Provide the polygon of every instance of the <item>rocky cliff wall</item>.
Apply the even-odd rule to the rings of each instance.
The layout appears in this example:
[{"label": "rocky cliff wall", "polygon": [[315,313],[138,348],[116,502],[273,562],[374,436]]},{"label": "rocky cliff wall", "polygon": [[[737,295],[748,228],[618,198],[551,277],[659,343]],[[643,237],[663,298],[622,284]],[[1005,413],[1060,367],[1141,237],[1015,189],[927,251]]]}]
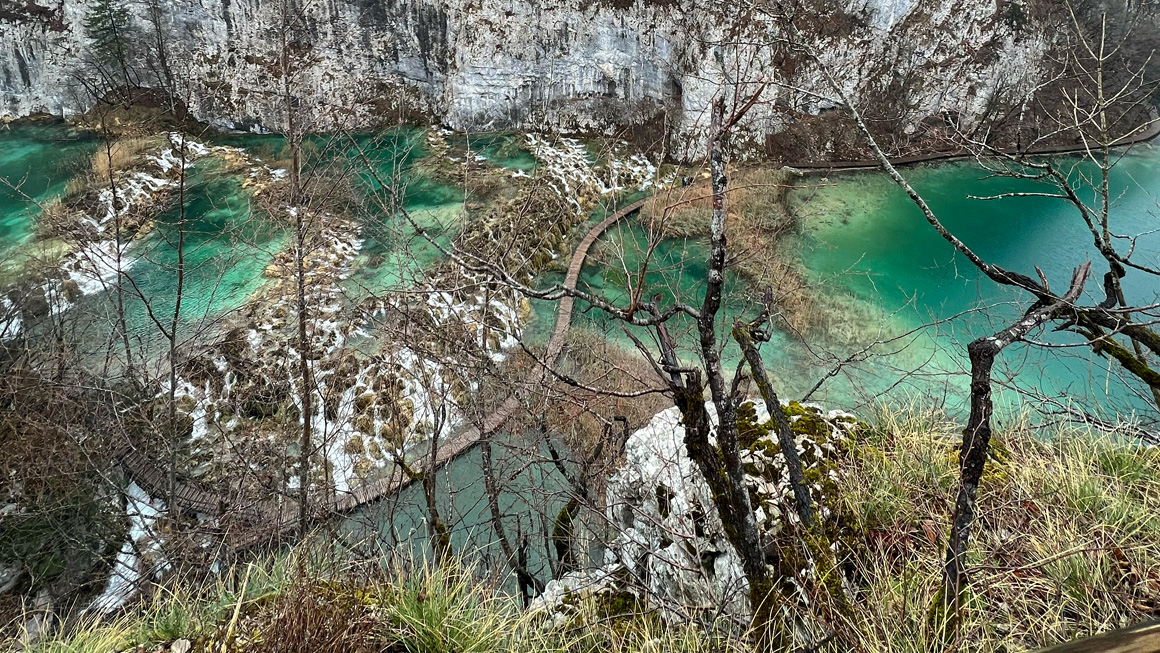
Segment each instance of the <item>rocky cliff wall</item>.
[{"label": "rocky cliff wall", "polygon": [[[287,23],[295,54],[286,61],[280,58],[284,3],[267,0],[124,0],[134,21],[132,75],[145,85],[163,85],[150,6],[155,6],[173,85],[197,117],[227,127],[280,129],[286,121],[282,70],[290,63],[290,88],[306,128],[322,129],[421,116],[457,129],[525,128],[609,133],[629,127],[637,138],[657,140],[666,133],[668,154],[680,159],[696,155],[711,96],[738,79],[773,82],[743,127],[741,143],[760,152],[767,137],[825,114],[833,103],[810,93],[829,94],[817,64],[795,44],[803,44],[831,66],[840,83],[901,134],[912,134],[924,118],[950,113],[968,122],[1015,98],[1044,74],[1044,56],[1054,44],[1048,31],[1011,18],[1012,0],[799,0],[792,29],[784,16],[739,11],[735,3],[688,0],[296,0]],[[99,86],[83,21],[97,0],[5,0],[0,3],[0,116],[19,117],[34,113],[71,114],[89,109],[93,97],[83,82]],[[802,147],[806,155],[840,155],[841,146],[821,128]]]}]

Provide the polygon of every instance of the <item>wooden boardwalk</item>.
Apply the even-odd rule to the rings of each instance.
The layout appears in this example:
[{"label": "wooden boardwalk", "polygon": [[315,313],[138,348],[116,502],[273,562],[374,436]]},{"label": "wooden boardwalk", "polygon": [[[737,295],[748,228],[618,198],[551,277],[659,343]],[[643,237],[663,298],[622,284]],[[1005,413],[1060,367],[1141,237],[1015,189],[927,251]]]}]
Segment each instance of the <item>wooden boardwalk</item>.
[{"label": "wooden boardwalk", "polygon": [[[875,159],[855,161],[820,161],[790,162],[784,164],[788,167],[805,170],[830,170],[875,169],[880,167],[880,163]],[[892,165],[901,166],[921,163],[971,158],[975,157],[973,153],[964,149],[958,149],[947,151],[937,151],[889,158]],[[1119,148],[1146,142],[1160,136],[1160,119],[1154,118],[1155,122],[1148,123],[1144,129],[1127,135],[1117,140],[1111,147]],[[1030,156],[1040,156],[1087,153],[1087,149],[1081,143],[1056,146],[1042,146],[1025,150],[1020,154]],[[771,159],[776,157],[771,138],[767,135],[766,144],[766,156]],[[1006,151],[1012,155],[1016,152]]]},{"label": "wooden boardwalk", "polygon": [[[435,467],[439,468],[478,442],[482,436],[493,432],[503,426],[519,407],[518,393],[513,393],[494,411],[483,420],[482,428],[472,427],[443,443],[436,452]],[[533,390],[544,383],[549,367],[555,364],[562,350],[570,328],[575,299],[570,295],[558,300],[556,321],[542,362],[520,386],[525,390]],[[395,493],[414,482],[397,466],[392,474],[379,480],[364,483],[339,499],[333,507],[336,512],[345,513],[365,504]],[[605,231],[624,217],[642,208],[651,198],[644,198],[613,213],[589,230],[577,246],[569,266],[563,285],[567,290],[575,290],[584,263],[590,248]],[[425,470],[430,463],[430,456],[424,456],[412,466],[417,471]]]},{"label": "wooden boardwalk", "polygon": [[[233,552],[245,550],[291,536],[298,527],[298,502],[240,504],[239,497],[226,497],[180,478],[175,491],[177,508],[211,516],[219,520],[226,537],[226,547]],[[482,428],[472,427],[444,441],[436,452],[434,467],[438,469],[473,446],[483,437],[501,428],[520,406],[519,391],[514,393],[482,421]],[[364,483],[336,499],[329,509],[334,513],[343,514],[398,492],[410,485],[415,480],[396,465],[390,475]],[[532,391],[545,383],[549,367],[555,364],[563,348],[570,329],[575,300],[572,296],[565,296],[557,302],[557,316],[542,363],[519,385],[522,391]],[[642,208],[652,198],[645,198],[618,210],[590,229],[580,241],[572,257],[563,285],[567,290],[574,290],[590,248],[606,230],[626,216]],[[163,498],[169,498],[168,474],[141,453],[129,449],[119,457],[129,475],[149,494]],[[422,473],[431,466],[430,456],[424,456],[411,465],[413,470]]]},{"label": "wooden boardwalk", "polygon": [[167,471],[139,451],[126,448],[117,458],[130,477],[148,494],[167,502],[174,502],[179,510],[205,515],[214,518],[220,531],[226,536],[231,548],[239,548],[234,545],[234,534],[261,532],[269,538],[271,530],[270,524],[282,524],[297,517],[297,504],[293,502],[281,507],[271,502],[247,502],[241,496],[225,496],[197,482],[177,475],[172,495]]},{"label": "wooden boardwalk", "polygon": [[221,516],[225,511],[225,502],[219,495],[197,484],[188,482],[183,479],[178,481],[174,490],[175,497],[171,497],[168,475],[166,471],[154,465],[152,461],[139,451],[130,449],[123,452],[119,457],[121,465],[127,470],[134,482],[150,495],[168,501],[174,500],[181,509],[217,517]]}]

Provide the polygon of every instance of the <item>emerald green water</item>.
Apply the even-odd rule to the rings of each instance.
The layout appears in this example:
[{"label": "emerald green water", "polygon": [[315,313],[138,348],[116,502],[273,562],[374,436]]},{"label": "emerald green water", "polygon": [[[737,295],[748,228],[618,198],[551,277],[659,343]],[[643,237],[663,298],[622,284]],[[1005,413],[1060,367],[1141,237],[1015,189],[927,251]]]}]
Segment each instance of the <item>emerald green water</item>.
[{"label": "emerald green water", "polygon": [[[630,301],[630,287],[639,286],[642,267],[647,270],[644,280],[645,299],[658,295],[660,310],[667,310],[677,301],[699,307],[704,294],[708,255],[707,243],[701,239],[666,239],[659,242],[650,254],[646,251],[651,235],[638,221],[629,219],[612,226],[593,246],[583,268],[577,285],[578,289],[606,298],[621,306],[627,306]],[[610,343],[629,348],[635,347],[632,340],[603,312],[581,302],[573,313],[572,327],[607,334]],[[684,359],[695,360],[696,325],[694,321],[682,314],[668,327],[682,348],[678,353]],[[725,315],[729,318],[742,314],[753,305],[743,297],[744,284],[729,274],[726,284]],[[555,321],[555,305],[551,302],[535,302],[536,319],[531,331],[533,338],[546,339]],[[540,283],[547,285],[561,283],[564,275],[555,273],[544,276]],[[643,333],[634,330],[639,338]]]},{"label": "emerald green water", "polygon": [[[905,194],[879,172],[860,172],[835,176],[827,186],[797,192],[790,197],[807,225],[805,261],[818,280],[827,279],[857,302],[873,305],[892,315],[880,321],[888,332],[899,333],[938,320],[952,320],[936,328],[925,328],[915,339],[907,353],[860,365],[864,378],[840,376],[821,396],[867,403],[882,394],[891,378],[876,379],[893,366],[903,385],[890,391],[919,393],[960,405],[966,393],[965,346],[973,339],[1002,329],[1029,307],[1028,294],[1005,289],[983,278],[935,232]],[[971,162],[910,168],[903,172],[928,201],[942,222],[985,260],[1034,277],[1037,264],[1055,288],[1066,288],[1074,268],[1096,255],[1086,301],[1102,301],[1101,279],[1106,267],[1091,246],[1091,237],[1075,208],[1052,198],[1013,198],[990,201],[968,198],[1014,191],[1047,191],[1047,186],[1010,179],[989,179]],[[1063,402],[1070,398],[1087,410],[1105,413],[1147,410],[1149,402],[1140,384],[1120,382],[1104,360],[1091,355],[1086,347],[1050,349],[1019,343],[1004,352],[995,377],[1012,386]],[[1125,156],[1114,170],[1111,184],[1113,200],[1113,232],[1139,236],[1134,261],[1154,267],[1160,260],[1160,238],[1156,199],[1160,194],[1160,149],[1144,144]],[[1149,304],[1157,301],[1160,281],[1144,273],[1131,273],[1123,284],[1129,304]],[[1035,335],[1036,340],[1058,344],[1082,344],[1078,337],[1048,332]],[[1032,397],[1032,403],[1051,410],[1051,403]],[[920,362],[924,364],[908,376],[898,374]],[[1092,171],[1084,165],[1073,177]]]},{"label": "emerald green water", "polygon": [[[880,172],[868,171],[806,178],[790,197],[791,208],[801,217],[805,232],[798,239],[822,326],[804,342],[779,329],[761,351],[781,395],[801,398],[822,381],[810,398],[828,406],[863,412],[875,403],[920,400],[924,406],[943,405],[955,415],[964,412],[967,391],[965,344],[1006,327],[1029,306],[1028,297],[985,280],[932,229],[908,197]],[[1013,191],[1046,190],[1028,181],[989,178],[971,162],[908,168],[904,172],[948,227],[987,260],[1034,277],[1037,264],[1056,288],[1067,286],[1073,268],[1092,257],[1090,236],[1074,207],[1049,198],[1016,198],[993,201],[968,199]],[[1107,416],[1154,410],[1143,386],[1117,378],[1117,370],[1082,346],[1050,349],[1020,343],[1005,351],[994,376],[1007,390],[998,394],[1004,408],[1032,405],[1051,411],[1070,401],[1085,410]],[[1160,196],[1160,148],[1142,145],[1122,159],[1112,179],[1114,232],[1138,235],[1135,261],[1145,265],[1160,264],[1160,227],[1156,198]],[[625,222],[606,233],[583,270],[580,286],[627,306],[627,278],[635,279],[649,237],[637,222]],[[703,299],[707,244],[702,240],[665,240],[654,249],[644,296],[660,293],[665,307],[677,296],[698,307]],[[757,308],[745,300],[745,284],[730,278],[719,336],[724,361],[730,372],[741,356],[725,330],[737,315],[753,317]],[[633,347],[620,326],[596,310],[579,304],[573,325],[604,334],[610,344]],[[1160,300],[1160,280],[1137,272],[1124,281],[1128,302],[1146,305]],[[679,319],[673,332],[682,346],[681,357],[696,360],[696,337],[690,319]],[[540,302],[533,334],[544,338],[554,320],[553,306]],[[1032,338],[1057,345],[1082,345],[1078,337],[1047,332]],[[1087,289],[1091,302],[1104,298],[1099,283],[1104,271],[1097,262]],[[649,332],[637,328],[635,335],[650,343]],[[545,277],[544,283],[561,281],[561,274]]]},{"label": "emerald green water", "polygon": [[[870,355],[847,363],[811,397],[828,405],[859,409],[877,401],[920,395],[957,409],[965,396],[965,344],[979,335],[993,333],[1026,308],[1027,297],[984,280],[937,236],[902,192],[878,172],[851,172],[827,178],[809,176],[789,198],[805,227],[799,243],[827,325],[806,344],[779,331],[762,351],[782,394],[799,397],[848,356],[870,342],[907,334],[899,340],[871,348]],[[344,161],[364,182],[369,200],[360,214],[364,244],[356,274],[346,282],[354,297],[412,286],[443,259],[441,253],[385,205],[382,183],[402,182],[402,202],[419,225],[447,246],[462,225],[462,191],[409,171],[426,152],[425,130],[402,128],[356,138],[376,174],[364,168],[351,142],[317,137],[311,140],[312,157]],[[1029,275],[1038,264],[1057,288],[1067,284],[1072,267],[1091,257],[1090,239],[1073,209],[1056,200],[1035,197],[982,202],[967,197],[1035,188],[1027,182],[986,178],[969,162],[910,168],[904,171],[948,226],[987,259]],[[285,244],[285,235],[253,212],[243,176],[202,161],[192,170],[187,197],[186,282],[183,313],[190,324],[210,325],[246,302],[266,282],[261,271]],[[1148,407],[1140,387],[1120,382],[1106,364],[1082,347],[1051,350],[1020,344],[1006,351],[997,374],[1002,382],[1053,398],[1071,398],[1089,410],[1129,412]],[[71,177],[86,166],[95,143],[58,125],[15,125],[0,130],[0,174],[41,203],[61,193]],[[156,230],[133,246],[130,273],[147,302],[129,301],[128,320],[135,339],[147,349],[158,344],[158,331],[147,314],[169,314],[175,297],[177,207],[170,207],[159,219]],[[1122,159],[1113,175],[1114,231],[1138,235],[1136,259],[1155,266],[1160,258],[1160,221],[1155,197],[1160,196],[1160,149],[1144,144]],[[631,220],[604,235],[583,270],[580,287],[623,302],[629,277],[635,282],[647,233]],[[667,306],[677,297],[698,305],[703,292],[707,247],[702,240],[668,240],[654,249],[645,286]],[[39,251],[36,231],[37,206],[6,187],[0,187],[0,277],[12,278],[24,257]],[[498,165],[522,170],[535,164],[517,134],[447,136],[452,147],[478,153]],[[276,167],[285,143],[276,136],[226,135],[214,142],[243,147]],[[608,334],[609,344],[631,346],[631,341],[599,312],[578,307],[574,324]],[[1160,283],[1144,274],[1131,274],[1124,282],[1129,301],[1139,304],[1157,301]],[[742,283],[730,277],[723,326],[734,316],[754,313]],[[554,322],[555,306],[538,303],[529,337],[541,340]],[[695,360],[693,324],[680,318],[672,329],[683,344],[682,357]],[[108,297],[89,296],[77,307],[98,319],[112,312]],[[1047,333],[1038,337],[1057,344],[1079,344],[1073,337]],[[1097,282],[1103,271],[1097,264],[1088,299],[1102,298]],[[740,354],[727,345],[723,356],[731,366]],[[560,274],[545,274],[539,283],[559,282]]]},{"label": "emerald green water", "polygon": [[[362,233],[364,240],[358,271],[345,284],[354,297],[372,296],[421,284],[431,269],[445,260],[442,250],[447,250],[467,219],[464,213],[464,191],[413,172],[408,168],[427,154],[427,131],[413,128],[396,128],[381,134],[358,136],[359,147],[347,147],[344,156],[355,161],[366,155],[371,169],[364,165],[357,171],[365,186],[367,201]],[[537,163],[520,135],[512,133],[481,134],[453,134],[446,137],[446,142],[463,156],[481,156],[491,164],[515,170],[532,170]],[[389,205],[388,186],[394,182],[401,191],[403,206],[414,222],[398,217]],[[424,231],[428,237],[418,234],[416,226]]]},{"label": "emerald green water", "polygon": [[[181,313],[186,338],[193,341],[211,334],[216,323],[231,311],[241,306],[267,282],[262,272],[287,241],[287,232],[252,209],[250,193],[242,188],[239,177],[222,173],[216,161],[196,166],[191,175],[185,205],[184,278]],[[157,226],[132,252],[138,259],[128,272],[135,286],[126,307],[128,330],[136,336],[140,348],[162,344],[161,335],[149,316],[149,307],[155,315],[172,316],[177,296],[178,242],[181,213],[179,206],[172,206],[157,218]],[[198,328],[207,329],[208,333],[198,333]]]},{"label": "emerald green water", "polygon": [[[393,210],[389,188],[393,183],[401,196],[403,206],[415,222],[443,248],[447,248],[460,227],[460,211],[463,200],[463,191],[420,175],[410,174],[409,167],[426,154],[426,129],[398,128],[379,135],[359,136],[359,147],[368,160],[356,169],[365,186],[366,210],[363,219],[364,244],[361,252],[359,270],[346,284],[356,296],[373,295],[419,284],[431,267],[444,260],[440,250],[416,231],[412,225]],[[360,159],[359,150],[351,146],[346,152],[347,158]]]},{"label": "emerald green water", "polygon": [[[567,482],[551,462],[547,450],[529,460],[526,444],[506,440],[506,435],[493,445],[493,472],[500,491],[497,502],[507,536],[514,548],[521,533],[529,538],[528,569],[543,580],[551,578],[550,563],[543,555],[547,545],[546,533],[550,533],[554,523],[544,520],[543,515],[556,515],[568,500]],[[483,475],[481,450],[474,446],[450,462],[437,477],[436,495],[441,517],[448,525],[453,550],[471,561],[476,561],[483,567],[506,568],[507,562],[495,533]],[[395,495],[365,506],[342,520],[343,537],[372,554],[385,544],[392,547],[402,544],[405,555],[429,556],[431,552],[425,497],[420,483],[413,483]],[[516,592],[514,578],[508,578],[508,591]]]},{"label": "emerald green water", "polygon": [[[349,140],[315,136],[307,143],[308,167],[316,164],[352,171],[365,183],[365,210],[354,212],[361,217],[363,245],[358,276],[347,281],[354,297],[414,284],[443,255],[375,198],[385,198],[376,179],[401,182],[404,207],[446,246],[457,228],[461,191],[409,172],[411,164],[424,155],[424,130],[408,128],[355,138],[372,163],[369,169]],[[182,331],[191,342],[211,336],[224,320],[269,282],[261,273],[287,242],[285,230],[266,219],[252,206],[250,190],[242,187],[249,170],[229,171],[214,156],[199,160],[188,174],[185,198],[184,287],[182,294]],[[153,230],[133,243],[125,256],[133,261],[126,274],[132,282],[125,295],[126,320],[135,353],[150,361],[165,353],[163,333],[154,320],[161,320],[168,329],[177,295],[178,229],[181,213],[175,198],[157,218]],[[61,193],[70,179],[87,168],[96,140],[71,136],[65,125],[20,125],[0,131],[0,173],[32,198],[41,202]],[[12,190],[0,186],[0,271],[7,271],[7,283],[16,279],[26,257],[50,247],[59,250],[60,243],[42,243],[35,238],[39,207]],[[116,308],[112,293],[84,296],[73,310],[72,337],[97,352],[109,341]],[[211,144],[241,147],[267,165],[278,168],[285,154],[285,140],[278,136],[229,134],[214,137]]]},{"label": "emerald green water", "polygon": [[58,125],[15,124],[0,126],[0,178],[10,183],[0,183],[0,285],[7,283],[27,258],[38,253],[36,249],[27,247],[34,241],[35,217],[41,212],[38,203],[44,203],[62,194],[68,181],[80,170],[86,169],[91,155],[95,150],[95,141],[88,137],[71,134]]},{"label": "emerald green water", "polygon": [[456,133],[447,137],[447,142],[454,147],[465,147],[495,165],[514,170],[531,171],[536,165],[536,159],[526,144],[526,140],[522,134],[507,132],[471,134]]}]

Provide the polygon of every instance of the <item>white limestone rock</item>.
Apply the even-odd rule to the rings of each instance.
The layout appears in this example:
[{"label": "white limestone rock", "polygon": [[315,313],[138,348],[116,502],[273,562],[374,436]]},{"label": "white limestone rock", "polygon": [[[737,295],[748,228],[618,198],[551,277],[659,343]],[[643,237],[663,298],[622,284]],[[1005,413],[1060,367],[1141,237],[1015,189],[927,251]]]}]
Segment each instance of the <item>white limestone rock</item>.
[{"label": "white limestone rock", "polygon": [[[577,0],[408,0],[388,3],[341,0],[306,5],[313,59],[292,81],[305,106],[315,108],[308,128],[321,129],[396,117],[399,109],[421,113],[456,129],[524,128],[611,133],[615,128],[662,120],[676,130],[669,154],[678,159],[695,157],[706,126],[709,101],[722,87],[736,61],[753,61],[752,77],[779,78],[791,86],[818,91],[828,90],[816,65],[787,66],[763,46],[753,49],[722,44],[738,19],[753,42],[770,43],[784,36],[779,25],[731,16],[731,2],[712,6],[698,0],[638,0],[632,4]],[[911,124],[942,111],[957,112],[968,122],[982,114],[995,94],[1009,88],[1031,88],[1044,72],[1043,57],[1053,44],[1052,30],[1028,28],[1018,35],[1003,21],[993,0],[922,2],[915,0],[834,0],[832,12],[801,22],[803,35],[855,99],[892,76],[914,80],[907,89]],[[227,127],[260,131],[277,128],[285,118],[277,92],[277,33],[279,4],[252,0],[205,0],[161,3],[169,60],[181,63],[179,74],[190,77],[191,111],[200,118]],[[21,0],[0,13],[0,117],[15,117],[41,112],[65,116],[86,110],[93,102],[82,86],[89,43],[82,23],[93,0]],[[783,130],[800,116],[824,110],[823,103],[795,90],[771,85],[734,140],[739,149],[760,150],[765,134]],[[132,64],[146,84],[159,85],[147,51],[137,51]],[[139,32],[149,35],[147,0],[126,0]],[[850,27],[838,36],[825,35],[837,20]]]},{"label": "white limestone rock", "polygon": [[[550,584],[542,603],[551,604],[571,586],[596,587],[609,578],[631,579],[643,596],[671,620],[695,619],[716,614],[722,605],[733,615],[748,614],[747,586],[739,556],[726,537],[704,477],[686,453],[681,415],[676,407],[656,414],[648,424],[631,435],[626,443],[624,465],[607,481],[606,506],[614,537],[608,545],[602,570],[584,572],[577,578],[566,577],[558,588]],[[806,470],[822,471],[810,486],[823,518],[828,514],[823,502],[841,441],[854,437],[861,423],[843,411],[824,411],[816,405],[793,403],[789,409],[791,421],[811,420],[794,436]],[[776,433],[761,434],[752,447],[742,449],[747,468],[758,470],[746,476],[761,501],[754,511],[760,528],[771,535],[782,527],[782,519],[797,519],[786,507],[793,505],[784,460],[776,446]],[[751,406],[756,425],[770,426],[770,416],[759,401]],[[714,424],[717,418],[712,403],[705,405]]]}]

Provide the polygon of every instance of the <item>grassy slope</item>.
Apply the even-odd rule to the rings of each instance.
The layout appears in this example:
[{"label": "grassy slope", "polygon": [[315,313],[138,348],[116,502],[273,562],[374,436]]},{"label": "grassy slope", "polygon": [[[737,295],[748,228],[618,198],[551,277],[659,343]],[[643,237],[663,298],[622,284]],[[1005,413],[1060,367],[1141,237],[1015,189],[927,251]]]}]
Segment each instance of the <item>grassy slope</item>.
[{"label": "grassy slope", "polygon": [[[569,624],[549,628],[541,616],[524,614],[513,599],[491,589],[492,584],[459,570],[437,571],[421,564],[409,568],[323,563],[298,557],[265,565],[256,564],[236,569],[230,580],[215,580],[197,589],[162,592],[143,609],[105,623],[82,622],[71,634],[35,645],[34,651],[108,652],[139,645],[151,650],[181,637],[192,639],[196,650],[299,651],[704,651],[745,650],[740,644],[711,639],[687,626],[665,626],[650,614],[621,614],[625,605],[597,599],[580,600]],[[1160,608],[1160,450],[1129,445],[1109,435],[1032,429],[1017,419],[998,440],[980,495],[980,520],[971,544],[972,589],[957,637],[962,650],[989,652],[1029,650],[1140,621]],[[939,586],[945,534],[957,481],[957,426],[934,414],[904,410],[882,412],[876,430],[843,459],[837,510],[849,526],[845,565],[854,589],[854,614],[842,625],[832,650],[903,651],[947,650],[928,624],[929,606]]]},{"label": "grassy slope", "polygon": [[[1028,650],[1141,621],[1160,607],[1160,448],[1139,448],[1112,435],[1033,429],[1017,418],[996,441],[979,496],[980,520],[971,541],[972,593],[959,637],[972,651]],[[873,438],[861,447],[843,481],[843,499],[867,533],[867,554],[861,564],[865,578],[857,603],[863,607],[856,625],[868,650],[923,651],[940,649],[927,624],[927,612],[939,584],[946,534],[957,481],[957,445],[959,427],[934,415],[913,411],[883,412]]]}]

